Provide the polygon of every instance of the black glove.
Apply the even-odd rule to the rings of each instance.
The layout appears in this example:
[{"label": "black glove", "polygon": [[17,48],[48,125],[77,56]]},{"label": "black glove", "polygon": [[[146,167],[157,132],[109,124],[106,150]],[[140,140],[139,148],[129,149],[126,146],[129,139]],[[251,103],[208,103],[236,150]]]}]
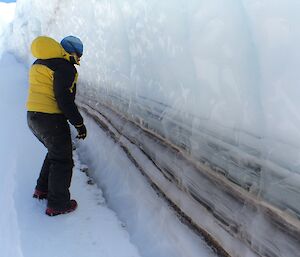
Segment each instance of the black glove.
[{"label": "black glove", "polygon": [[77,128],[78,134],[76,137],[76,138],[81,139],[85,139],[86,135],[87,135],[87,131],[85,125],[83,124],[79,125],[75,125],[76,130]]}]

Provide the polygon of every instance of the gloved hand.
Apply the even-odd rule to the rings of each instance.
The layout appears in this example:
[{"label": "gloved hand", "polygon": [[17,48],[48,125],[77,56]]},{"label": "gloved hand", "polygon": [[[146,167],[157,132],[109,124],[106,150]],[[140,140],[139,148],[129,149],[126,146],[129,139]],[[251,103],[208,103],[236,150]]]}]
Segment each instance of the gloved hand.
[{"label": "gloved hand", "polygon": [[83,124],[79,125],[75,125],[76,130],[77,128],[78,134],[76,137],[76,138],[81,139],[85,139],[86,135],[87,135],[87,131],[85,125]]}]

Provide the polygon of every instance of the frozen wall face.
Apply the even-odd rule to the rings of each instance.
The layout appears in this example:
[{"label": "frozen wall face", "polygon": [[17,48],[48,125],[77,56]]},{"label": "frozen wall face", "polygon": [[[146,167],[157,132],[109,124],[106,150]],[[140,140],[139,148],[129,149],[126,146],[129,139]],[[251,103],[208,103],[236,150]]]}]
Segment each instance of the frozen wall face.
[{"label": "frozen wall face", "polygon": [[3,43],[6,36],[5,34],[6,28],[11,21],[13,20],[14,16],[15,7],[15,3],[9,3],[0,2],[0,55],[2,54],[3,50]]},{"label": "frozen wall face", "polygon": [[[79,91],[82,101],[100,103],[114,110],[148,130],[162,137],[179,149],[194,162],[206,163],[216,172],[254,198],[265,202],[298,220],[300,216],[300,105],[298,99],[300,92],[300,74],[297,69],[300,65],[300,20],[299,16],[300,4],[299,0],[167,0],[161,1],[147,0],[92,0],[84,2],[77,0],[58,1],[32,0],[17,0],[17,17],[11,29],[10,48],[31,63],[28,50],[32,39],[39,35],[50,35],[58,40],[69,34],[78,35],[84,43],[84,54],[79,72],[80,76]],[[179,170],[176,175],[181,176],[185,170]],[[182,184],[187,183],[182,175]]]}]

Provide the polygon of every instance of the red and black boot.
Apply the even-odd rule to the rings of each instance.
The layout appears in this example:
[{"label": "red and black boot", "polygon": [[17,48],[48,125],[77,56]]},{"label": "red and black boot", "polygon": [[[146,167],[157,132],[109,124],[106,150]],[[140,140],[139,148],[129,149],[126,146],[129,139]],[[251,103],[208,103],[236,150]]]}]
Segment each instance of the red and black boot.
[{"label": "red and black boot", "polygon": [[46,210],[46,214],[49,216],[56,216],[61,214],[65,214],[69,213],[73,211],[77,208],[78,204],[77,204],[76,200],[70,200],[69,205],[69,207],[63,210],[56,210],[52,208],[48,207]]}]

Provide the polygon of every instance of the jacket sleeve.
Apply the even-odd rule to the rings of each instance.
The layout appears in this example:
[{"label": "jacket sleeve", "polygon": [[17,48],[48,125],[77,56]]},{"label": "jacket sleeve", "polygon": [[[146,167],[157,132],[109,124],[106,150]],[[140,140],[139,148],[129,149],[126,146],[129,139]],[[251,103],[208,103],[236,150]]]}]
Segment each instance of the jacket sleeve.
[{"label": "jacket sleeve", "polygon": [[72,90],[76,72],[74,68],[63,65],[59,66],[54,72],[54,92],[58,106],[69,121],[73,125],[79,125],[83,124],[83,119],[75,103],[75,95],[76,89]]}]

